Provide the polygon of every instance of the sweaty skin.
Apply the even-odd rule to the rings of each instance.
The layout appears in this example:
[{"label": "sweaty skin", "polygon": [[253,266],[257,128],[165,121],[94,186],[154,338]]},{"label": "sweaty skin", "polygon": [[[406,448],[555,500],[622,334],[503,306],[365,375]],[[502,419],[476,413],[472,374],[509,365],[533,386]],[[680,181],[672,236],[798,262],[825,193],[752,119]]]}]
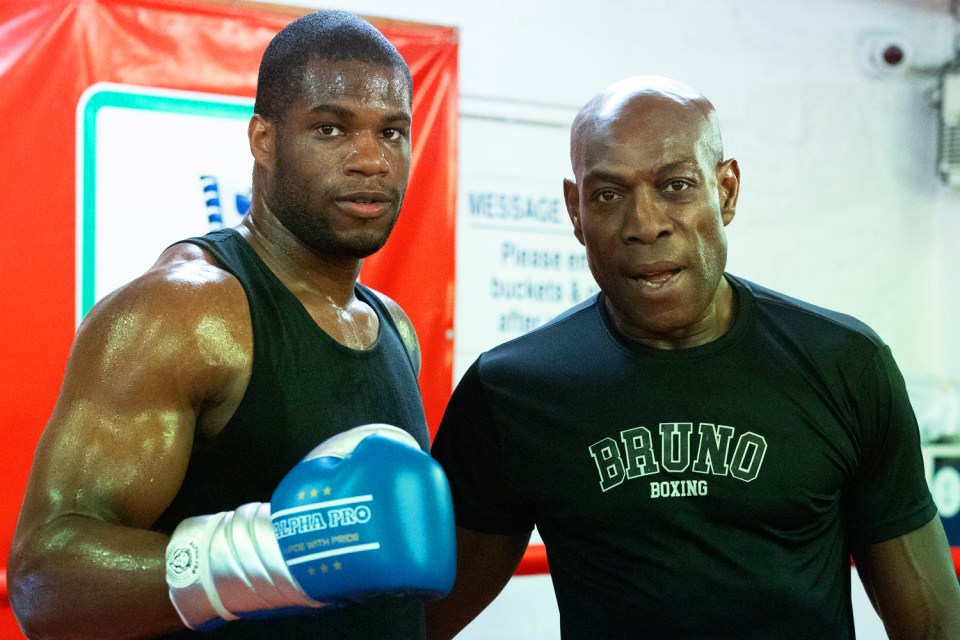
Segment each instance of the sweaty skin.
[{"label": "sweaty skin", "polygon": [[[184,627],[168,597],[164,557],[169,537],[150,529],[178,493],[193,449],[218,435],[240,403],[250,377],[253,349],[248,301],[240,283],[194,244],[180,244],[167,249],[147,272],[96,304],[78,329],[56,405],[38,446],[10,554],[9,596],[19,622],[31,638],[145,638],[180,630]],[[304,92],[278,122],[254,115],[247,130],[254,163],[252,207],[237,230],[331,338],[351,348],[366,349],[375,343],[380,329],[375,312],[353,294],[362,259],[383,246],[398,216],[409,172],[411,97],[407,78],[400,69],[365,62],[313,60]],[[410,321],[396,304],[382,295],[416,363],[420,353]]]}]

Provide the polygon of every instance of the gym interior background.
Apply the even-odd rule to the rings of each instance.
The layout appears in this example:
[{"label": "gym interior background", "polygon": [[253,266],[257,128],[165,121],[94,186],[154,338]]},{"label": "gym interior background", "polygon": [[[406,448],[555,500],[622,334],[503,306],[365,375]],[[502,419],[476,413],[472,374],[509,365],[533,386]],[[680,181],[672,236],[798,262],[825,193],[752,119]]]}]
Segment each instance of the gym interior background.
[{"label": "gym interior background", "polygon": [[[457,143],[445,171],[455,170],[455,282],[451,331],[443,331],[451,385],[481,350],[526,331],[594,290],[563,210],[561,180],[569,174],[568,127],[579,106],[607,83],[643,72],[675,77],[701,90],[718,108],[727,155],[738,158],[743,175],[738,215],[729,228],[729,271],[791,295],[860,317],[889,343],[904,373],[921,425],[931,484],[954,548],[960,547],[960,90],[960,9],[956,0],[529,0],[403,0],[284,0],[255,7],[289,17],[310,8],[344,8],[375,18],[440,26],[456,46]],[[51,247],[22,231],[30,227],[13,219],[24,214],[74,228],[82,208],[38,212],[29,203],[46,188],[42,180],[24,179],[15,165],[6,165],[0,183],[7,208],[0,225],[0,296],[6,302],[0,323],[0,424],[3,430],[5,482],[0,494],[0,568],[4,564],[36,439],[53,404],[56,389],[24,393],[61,375],[74,316],[50,336],[44,317],[32,324],[13,294],[29,290],[43,302],[42,283],[52,278],[80,287],[77,245]],[[534,561],[461,638],[545,639],[558,637],[557,613],[548,578]],[[17,113],[31,110],[30,99],[12,105],[5,83],[29,49],[0,55],[0,146],[30,144],[32,132],[18,130]],[[854,603],[859,637],[884,638],[883,630],[860,590]],[[24,19],[13,6],[0,8],[0,44],[23,30]],[[20,637],[0,589],[0,637]],[[51,357],[32,358],[30,346],[52,340],[59,345]],[[170,0],[225,11],[247,3]],[[223,192],[240,205],[244,186],[223,184]],[[58,0],[47,5],[80,6],[98,0]],[[64,104],[64,118],[75,118],[77,104]],[[241,173],[249,171],[249,159],[240,154]],[[58,96],[40,95],[31,99],[56,102]],[[77,265],[50,272],[50,264]],[[48,250],[67,258],[52,262]]]}]

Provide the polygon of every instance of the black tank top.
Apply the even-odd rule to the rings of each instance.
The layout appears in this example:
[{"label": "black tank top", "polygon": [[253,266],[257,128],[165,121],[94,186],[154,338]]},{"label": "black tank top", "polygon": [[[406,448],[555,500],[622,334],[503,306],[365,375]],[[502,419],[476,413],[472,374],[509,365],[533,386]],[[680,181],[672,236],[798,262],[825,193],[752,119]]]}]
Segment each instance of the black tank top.
[{"label": "black tank top", "polygon": [[[253,334],[253,358],[251,379],[237,410],[215,439],[195,446],[182,487],[153,528],[168,534],[186,517],[228,511],[248,502],[269,502],[273,490],[290,469],[320,442],[351,427],[372,423],[389,423],[410,432],[427,452],[430,443],[415,369],[390,313],[375,293],[358,283],[355,288],[357,298],[374,308],[381,326],[376,343],[367,350],[355,350],[341,345],[322,330],[302,305],[262,261],[238,232],[227,229],[184,240],[202,247],[243,284],[249,303]],[[336,609],[330,608],[306,615],[263,621],[235,621],[212,633],[183,632],[167,638],[203,637],[210,639],[329,639],[423,638],[422,606],[415,600],[393,596]]]}]

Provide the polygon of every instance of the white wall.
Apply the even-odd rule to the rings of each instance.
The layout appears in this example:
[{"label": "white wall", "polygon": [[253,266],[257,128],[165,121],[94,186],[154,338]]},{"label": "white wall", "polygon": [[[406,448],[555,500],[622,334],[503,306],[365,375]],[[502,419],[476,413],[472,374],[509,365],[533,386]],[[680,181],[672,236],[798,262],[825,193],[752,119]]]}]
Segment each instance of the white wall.
[{"label": "white wall", "polygon": [[[923,70],[948,62],[958,30],[950,15],[949,0],[524,0],[348,0],[282,0],[285,4],[348,9],[368,15],[456,26],[460,29],[460,82],[462,117],[460,159],[461,210],[468,194],[499,183],[504,191],[539,197],[560,193],[560,181],[568,172],[566,126],[579,106],[607,83],[642,72],[673,76],[700,89],[716,105],[724,131],[727,155],[738,157],[743,175],[739,213],[729,229],[730,271],[795,296],[855,315],[874,327],[891,346],[908,380],[955,383],[960,377],[960,192],[943,186],[936,174],[938,118],[929,96],[937,85],[936,76]],[[458,289],[456,375],[482,350],[504,338],[482,314],[485,282],[499,270],[497,242],[466,222],[458,227],[459,279],[471,283],[469,292]],[[464,637],[557,638],[555,606],[546,578],[515,578],[509,598],[501,599]],[[908,47],[912,69],[880,76],[869,73],[862,48],[863,37],[874,32],[894,33]],[[858,593],[857,618],[862,638],[884,637],[875,617]],[[565,252],[578,250],[570,237],[542,233],[538,240]],[[519,635],[506,634],[504,617],[524,625]]]},{"label": "white wall", "polygon": [[[460,29],[460,85],[467,122],[478,114],[530,116],[560,123],[605,84],[639,72],[676,76],[701,90],[716,104],[724,130],[727,154],[739,158],[743,176],[739,214],[730,228],[730,271],[801,298],[856,315],[873,326],[889,342],[907,377],[960,378],[960,341],[956,329],[959,265],[956,249],[960,219],[960,193],[941,184],[936,174],[937,113],[928,96],[937,85],[935,75],[913,70],[877,77],[865,72],[860,42],[867,33],[898,33],[910,49],[913,68],[928,68],[950,60],[955,30],[946,0],[637,0],[528,0],[524,2],[417,0],[332,0],[321,4],[371,15],[455,26]],[[507,138],[461,147],[461,165],[494,168],[500,173],[530,173],[528,152],[518,153],[513,140]],[[551,168],[568,165],[565,132],[535,151]],[[543,182],[543,188],[559,190],[559,172]],[[282,0],[287,5],[322,6],[308,0]]]}]

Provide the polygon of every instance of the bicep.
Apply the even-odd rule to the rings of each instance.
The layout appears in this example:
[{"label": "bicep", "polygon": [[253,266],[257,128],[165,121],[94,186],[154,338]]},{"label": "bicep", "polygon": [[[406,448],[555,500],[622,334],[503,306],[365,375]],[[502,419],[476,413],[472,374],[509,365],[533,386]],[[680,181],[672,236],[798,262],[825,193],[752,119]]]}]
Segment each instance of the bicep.
[{"label": "bicep", "polygon": [[445,599],[427,605],[427,624],[428,638],[435,640],[451,638],[470,622],[498,595],[514,573],[527,547],[531,533],[512,535],[487,534],[457,527],[457,571],[455,584],[450,594]]},{"label": "bicep", "polygon": [[147,529],[169,503],[182,481],[193,440],[195,414],[189,394],[182,386],[177,374],[163,366],[166,359],[151,351],[160,348],[155,339],[136,330],[126,339],[117,335],[126,318],[94,321],[78,333],[54,410],[38,446],[24,506],[25,516],[43,523],[63,514],[77,514]]},{"label": "bicep", "polygon": [[21,516],[21,532],[39,528],[60,515],[78,515],[143,529],[149,528],[172,500],[183,481],[200,416],[204,418],[236,394],[235,381],[243,381],[252,351],[244,293],[238,282],[198,257],[186,254],[157,267],[98,302],[77,330],[57,401],[37,448]]},{"label": "bicep", "polygon": [[947,541],[939,517],[934,517],[930,522],[914,531],[893,539],[853,550],[855,563],[862,582],[890,637],[895,638],[960,638],[960,592]]}]

